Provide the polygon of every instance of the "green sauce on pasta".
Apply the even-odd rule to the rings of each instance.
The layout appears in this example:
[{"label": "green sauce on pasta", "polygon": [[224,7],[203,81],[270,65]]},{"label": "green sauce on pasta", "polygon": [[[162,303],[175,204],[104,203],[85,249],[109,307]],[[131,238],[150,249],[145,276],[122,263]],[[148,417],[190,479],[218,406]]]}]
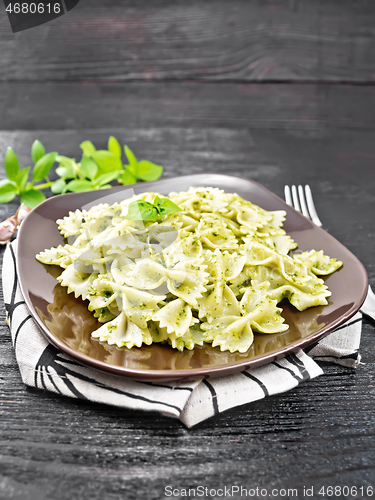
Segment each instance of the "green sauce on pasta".
[{"label": "green sauce on pasta", "polygon": [[115,205],[100,204],[88,210],[76,210],[57,222],[60,232],[69,241],[64,245],[46,250],[35,256],[41,263],[61,266],[64,270],[58,279],[70,292],[88,302],[88,308],[103,325],[91,335],[109,344],[130,348],[144,344],[168,342],[172,347],[180,350],[193,348],[206,342],[223,350],[246,352],[253,342],[253,332],[270,334],[288,330],[278,305],[285,298],[300,311],[313,306],[326,305],[330,292],[319,275],[327,275],[338,269],[342,263],[315,250],[288,255],[297,245],[282,228],[286,212],[280,211],[269,212],[234,194],[215,188],[191,188],[186,192],[170,193],[169,198],[182,209],[156,222],[125,220],[130,202],[142,199],[151,203],[159,193],[142,193]]}]

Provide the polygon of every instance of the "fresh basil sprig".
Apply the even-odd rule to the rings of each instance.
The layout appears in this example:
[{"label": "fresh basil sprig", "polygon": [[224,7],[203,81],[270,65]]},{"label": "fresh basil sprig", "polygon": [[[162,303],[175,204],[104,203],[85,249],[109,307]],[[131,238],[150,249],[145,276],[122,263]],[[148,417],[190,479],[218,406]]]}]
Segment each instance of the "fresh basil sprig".
[{"label": "fresh basil sprig", "polygon": [[[31,156],[34,163],[33,167],[20,168],[19,160],[13,149],[8,147],[5,157],[5,170],[8,178],[0,181],[0,203],[8,203],[18,196],[22,197],[20,202],[32,208],[47,198],[41,190],[50,189],[53,195],[69,192],[79,192],[110,188],[112,181],[116,180],[121,184],[126,185],[135,183],[139,180],[146,181],[153,181],[159,179],[163,172],[163,167],[146,160],[138,161],[128,146],[124,146],[126,158],[125,165],[122,161],[122,149],[117,139],[111,135],[108,141],[108,150],[97,150],[92,141],[85,141],[81,143],[82,157],[78,163],[75,158],[60,155],[56,152],[47,153],[42,143],[37,140],[33,143],[31,150]],[[51,182],[48,176],[55,162],[59,163],[56,169],[57,180]],[[28,180],[31,172],[31,181]]]},{"label": "fresh basil sprig", "polygon": [[163,167],[161,166],[145,160],[138,161],[136,157],[129,147],[125,145],[124,150],[129,164],[124,166],[125,170],[119,179],[120,182],[125,185],[135,183],[139,180],[146,181],[152,181],[156,180],[160,178],[163,172]]},{"label": "fresh basil sprig", "polygon": [[51,188],[54,194],[63,193],[69,191],[74,192],[78,192],[110,188],[110,182],[117,179],[120,184],[126,185],[136,183],[138,180],[149,181],[157,180],[162,175],[163,167],[148,161],[143,160],[138,162],[134,154],[126,144],[124,148],[129,165],[123,165],[122,160],[122,149],[118,141],[115,137],[111,136],[108,141],[108,150],[97,150],[92,141],[84,141],[80,146],[83,153],[79,163],[73,158],[58,156],[56,160],[60,163],[56,171],[60,178],[56,182]]},{"label": "fresh basil sprig", "polygon": [[157,220],[162,218],[167,215],[183,210],[168,198],[159,198],[157,195],[154,200],[154,204],[143,200],[137,200],[129,204],[127,216],[126,214],[125,219],[132,220],[139,220],[156,222]]},{"label": "fresh basil sprig", "polygon": [[[49,187],[51,183],[48,178],[48,174],[54,163],[58,154],[57,152],[51,152],[46,154],[45,149],[40,141],[36,140],[33,144],[31,150],[31,156],[34,163],[33,167],[20,168],[19,160],[13,149],[9,147],[6,152],[5,157],[5,171],[8,178],[0,181],[0,203],[9,203],[17,196],[21,197],[21,203],[32,208],[47,198],[41,190]],[[29,177],[30,169],[32,178],[29,182]],[[42,181],[46,181],[41,184],[36,184]]]}]

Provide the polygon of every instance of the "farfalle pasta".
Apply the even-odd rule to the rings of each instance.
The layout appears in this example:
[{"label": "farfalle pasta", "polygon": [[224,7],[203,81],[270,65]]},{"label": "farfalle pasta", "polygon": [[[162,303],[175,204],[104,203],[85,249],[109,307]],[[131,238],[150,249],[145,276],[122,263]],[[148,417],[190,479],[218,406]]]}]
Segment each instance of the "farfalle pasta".
[{"label": "farfalle pasta", "polygon": [[326,305],[330,292],[319,275],[327,275],[337,270],[342,263],[315,250],[289,255],[298,246],[282,229],[285,211],[267,211],[233,193],[210,187],[191,187],[187,192],[169,193],[169,199],[181,209],[154,221],[126,219],[130,203],[141,200],[151,203],[161,194],[148,192],[112,205],[100,204],[87,210],[78,210],[57,221],[60,232],[67,240],[66,244],[43,251],[35,257],[42,263],[60,266],[63,270],[58,280],[67,291],[87,302],[88,308],[102,325],[91,335],[103,342],[120,347],[132,348],[155,343],[167,343],[180,351],[209,343],[223,351],[246,352],[253,343],[253,332],[268,334],[280,333],[288,329],[278,304],[285,298],[300,311],[312,306]]}]

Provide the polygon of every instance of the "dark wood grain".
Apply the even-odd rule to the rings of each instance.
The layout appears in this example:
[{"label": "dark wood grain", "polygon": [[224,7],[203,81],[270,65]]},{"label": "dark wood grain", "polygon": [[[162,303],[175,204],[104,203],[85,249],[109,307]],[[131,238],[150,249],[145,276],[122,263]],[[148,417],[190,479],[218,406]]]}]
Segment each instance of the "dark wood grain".
[{"label": "dark wood grain", "polygon": [[0,80],[5,81],[53,81],[76,80],[85,81],[160,80],[243,81],[336,81],[374,82],[375,46],[374,22],[375,18],[375,3],[371,0],[230,0],[191,1],[175,0],[81,0],[78,6],[64,16],[48,24],[16,34],[12,33],[1,2],[0,9]]},{"label": "dark wood grain", "polygon": [[[5,320],[5,310],[0,306],[0,498],[41,500],[164,498],[167,484],[176,488],[205,486],[211,488],[239,485],[249,488],[297,488],[302,499],[304,487],[314,487],[316,499],[318,489],[324,485],[375,486],[374,416],[375,378],[374,323],[365,319],[361,345],[362,363],[356,371],[332,366],[325,367],[325,375],[289,392],[229,411],[188,430],[180,422],[155,414],[130,411],[74,400],[27,388],[21,382]],[[367,269],[371,284],[375,286],[374,248],[375,244],[375,203],[373,89],[365,87],[345,86],[284,85],[164,84],[79,85],[73,83],[48,85],[2,84],[0,95],[0,157],[10,143],[15,147],[24,166],[28,163],[30,145],[38,136],[48,147],[70,155],[78,155],[80,141],[90,138],[101,148],[112,133],[132,147],[139,155],[164,164],[166,176],[195,172],[215,171],[252,178],[282,197],[284,184],[310,182],[318,210],[327,229],[361,259]],[[0,205],[0,218],[5,218],[16,210],[17,204]]]},{"label": "dark wood grain", "polygon": [[[131,128],[135,127],[160,129],[182,127],[194,129],[205,129],[210,130],[214,127],[229,129],[262,128],[266,129],[289,130],[291,134],[329,138],[333,129],[361,129],[368,130],[375,126],[375,114],[368,111],[375,108],[375,86],[296,84],[212,84],[181,82],[142,83],[0,83],[0,126],[2,130],[66,130]],[[180,147],[172,139],[167,147]]]}]

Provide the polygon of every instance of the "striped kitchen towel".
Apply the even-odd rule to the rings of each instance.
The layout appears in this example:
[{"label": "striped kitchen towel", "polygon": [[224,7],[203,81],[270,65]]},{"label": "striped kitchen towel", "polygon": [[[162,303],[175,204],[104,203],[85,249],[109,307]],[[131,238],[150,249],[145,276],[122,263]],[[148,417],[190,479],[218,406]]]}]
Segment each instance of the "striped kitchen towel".
[{"label": "striped kitchen towel", "polygon": [[206,419],[226,410],[295,388],[301,383],[320,375],[324,372],[314,359],[332,362],[354,368],[360,361],[359,348],[361,332],[362,315],[358,313],[345,325],[305,350],[290,354],[283,359],[258,368],[243,371],[234,375],[190,381],[158,383],[137,381],[103,372],[80,364],[49,343],[33,319],[24,301],[18,282],[16,268],[16,241],[6,247],[3,263],[3,291],[12,340],[22,379],[26,385],[67,396],[124,408],[158,412],[181,420],[187,427],[191,427]]}]

